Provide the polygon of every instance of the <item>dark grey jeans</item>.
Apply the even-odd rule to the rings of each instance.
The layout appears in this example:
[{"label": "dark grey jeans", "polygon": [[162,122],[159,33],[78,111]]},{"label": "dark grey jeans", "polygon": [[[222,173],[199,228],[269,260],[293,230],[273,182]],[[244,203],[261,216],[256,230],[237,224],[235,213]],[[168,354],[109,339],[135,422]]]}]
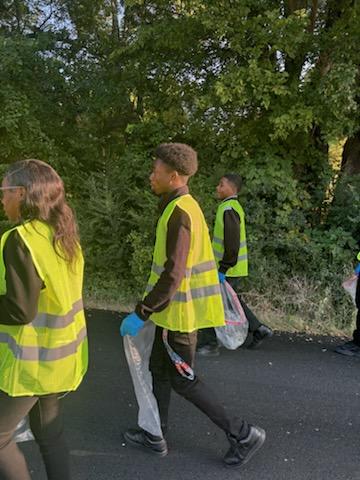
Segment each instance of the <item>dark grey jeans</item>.
[{"label": "dark grey jeans", "polygon": [[58,394],[36,397],[11,397],[0,390],[0,480],[30,480],[31,478],[23,455],[16,443],[11,440],[17,425],[25,416],[29,415],[31,430],[40,449],[47,473],[48,480],[70,480],[69,453],[63,434],[63,422]]},{"label": "dark grey jeans", "polygon": [[[248,431],[248,425],[238,417],[234,417],[229,415],[222,404],[216,397],[215,393],[195,375],[194,380],[190,380],[181,376],[176,369],[169,356],[165,348],[162,338],[162,333],[163,329],[157,326],[156,329],[154,342],[150,359],[150,368],[153,378],[153,391],[158,403],[162,427],[166,431],[168,420],[168,413],[171,393],[171,389],[183,397],[194,405],[204,413],[213,422],[226,433],[239,438],[245,436]],[[185,333],[169,331],[168,336],[168,342],[173,349],[189,366],[193,367],[195,356],[197,340],[197,331],[189,333]]]}]

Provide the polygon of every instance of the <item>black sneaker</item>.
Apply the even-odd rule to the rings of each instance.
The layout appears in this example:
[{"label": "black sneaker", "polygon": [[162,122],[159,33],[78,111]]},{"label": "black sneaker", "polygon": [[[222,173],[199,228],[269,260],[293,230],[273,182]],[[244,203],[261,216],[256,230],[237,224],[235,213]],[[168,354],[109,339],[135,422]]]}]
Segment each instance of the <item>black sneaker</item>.
[{"label": "black sneaker", "polygon": [[197,349],[197,353],[202,356],[212,357],[219,356],[220,352],[219,346],[217,345],[205,345]]},{"label": "black sneaker", "polygon": [[340,345],[334,349],[335,352],[343,355],[350,356],[360,357],[360,346],[359,346],[352,341],[350,341]]},{"label": "black sneaker", "polygon": [[269,338],[273,336],[273,331],[269,327],[265,325],[261,325],[253,334],[253,338],[252,342],[248,345],[247,349],[254,349],[258,347],[262,342],[264,339]]},{"label": "black sneaker", "polygon": [[168,451],[166,442],[164,438],[154,436],[142,429],[129,429],[124,433],[124,437],[125,441],[135,446],[139,447],[143,447],[155,454],[162,457],[167,455]]},{"label": "black sneaker", "polygon": [[232,468],[239,467],[247,463],[254,454],[260,449],[264,442],[266,437],[265,431],[259,427],[251,425],[249,425],[249,432],[247,436],[243,439],[239,440],[232,436],[228,434],[228,439],[231,446],[230,447],[223,460],[226,466]]}]

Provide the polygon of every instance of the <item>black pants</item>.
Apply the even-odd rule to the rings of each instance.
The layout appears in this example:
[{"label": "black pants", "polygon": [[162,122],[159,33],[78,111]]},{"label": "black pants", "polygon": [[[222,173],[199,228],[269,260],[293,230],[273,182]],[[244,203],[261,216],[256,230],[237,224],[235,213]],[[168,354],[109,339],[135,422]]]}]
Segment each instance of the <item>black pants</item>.
[{"label": "black pants", "polygon": [[[242,306],[247,319],[249,324],[249,334],[254,332],[262,325],[261,323],[251,309],[249,308],[241,297],[240,290],[240,277],[226,277],[226,281],[230,284],[236,293]],[[217,345],[217,339],[216,334],[214,328],[209,328],[201,330],[201,345]]]},{"label": "black pants", "polygon": [[357,318],[356,319],[356,328],[353,333],[353,339],[354,343],[360,346],[360,281],[359,279],[357,283],[356,296]]},{"label": "black pants", "polygon": [[[155,337],[152,351],[150,359],[150,368],[153,378],[153,391],[158,403],[162,426],[163,428],[167,428],[168,418],[168,411],[170,402],[171,388],[202,411],[211,420],[226,433],[237,437],[241,437],[247,434],[248,425],[237,417],[229,417],[224,408],[216,398],[214,392],[205,385],[196,375],[193,381],[183,377],[179,374],[171,360],[164,346],[162,339],[162,328],[156,327]],[[187,333],[173,332],[169,331],[168,337],[168,341],[173,350],[177,353],[193,368],[194,362],[197,339],[197,332]]]},{"label": "black pants", "polygon": [[18,423],[29,413],[30,426],[36,441],[40,449],[49,480],[70,480],[69,455],[68,449],[63,436],[63,424],[58,394],[36,397],[11,397],[0,390],[0,480],[30,480],[30,475],[23,455],[16,443],[12,441],[12,437]]}]

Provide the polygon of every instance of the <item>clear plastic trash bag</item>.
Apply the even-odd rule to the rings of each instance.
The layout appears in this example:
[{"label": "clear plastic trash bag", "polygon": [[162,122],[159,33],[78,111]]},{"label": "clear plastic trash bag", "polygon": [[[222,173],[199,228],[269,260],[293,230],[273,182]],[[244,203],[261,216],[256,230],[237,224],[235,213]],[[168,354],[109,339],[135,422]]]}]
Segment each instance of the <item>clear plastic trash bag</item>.
[{"label": "clear plastic trash bag", "polygon": [[220,284],[221,292],[224,308],[226,325],[222,327],[216,327],[215,330],[218,342],[227,349],[234,350],[243,344],[247,338],[248,330],[248,321],[237,295],[229,283],[225,281],[226,282]]},{"label": "clear plastic trash bag", "polygon": [[355,301],[356,295],[356,291],[358,279],[358,275],[352,275],[351,277],[345,280],[342,284],[342,286],[346,292],[350,295],[352,299],[354,304],[356,305],[356,299]]},{"label": "clear plastic trash bag", "polygon": [[125,353],[133,383],[136,397],[139,408],[138,419],[138,425],[151,434],[162,437],[161,425],[157,401],[153,393],[152,375],[149,369],[149,361],[154,340],[155,330],[155,324],[148,320],[138,334],[134,337],[126,335],[123,339]]},{"label": "clear plastic trash bag", "polygon": [[13,436],[13,440],[17,443],[33,440],[34,440],[33,434],[32,433],[29,427],[28,419],[26,416],[25,418],[21,420],[17,426]]}]

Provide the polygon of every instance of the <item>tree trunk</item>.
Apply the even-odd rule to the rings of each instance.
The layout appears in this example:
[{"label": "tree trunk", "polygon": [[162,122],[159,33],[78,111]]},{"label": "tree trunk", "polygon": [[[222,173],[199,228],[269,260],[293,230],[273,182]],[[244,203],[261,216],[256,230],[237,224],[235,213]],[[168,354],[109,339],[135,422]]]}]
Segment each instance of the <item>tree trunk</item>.
[{"label": "tree trunk", "polygon": [[360,248],[360,220],[359,222],[360,202],[360,131],[348,138],[343,148],[341,168],[337,181],[332,202],[329,209],[329,214],[326,223],[330,226],[342,227],[345,231],[349,232]]},{"label": "tree trunk", "polygon": [[360,174],[360,130],[353,136],[348,138],[344,146],[342,156],[341,168],[341,172],[351,176],[351,175]]},{"label": "tree trunk", "polygon": [[118,0],[111,0],[112,20],[112,34],[115,39],[119,40],[120,36],[120,32],[119,19],[118,17],[119,13],[119,7]]}]

